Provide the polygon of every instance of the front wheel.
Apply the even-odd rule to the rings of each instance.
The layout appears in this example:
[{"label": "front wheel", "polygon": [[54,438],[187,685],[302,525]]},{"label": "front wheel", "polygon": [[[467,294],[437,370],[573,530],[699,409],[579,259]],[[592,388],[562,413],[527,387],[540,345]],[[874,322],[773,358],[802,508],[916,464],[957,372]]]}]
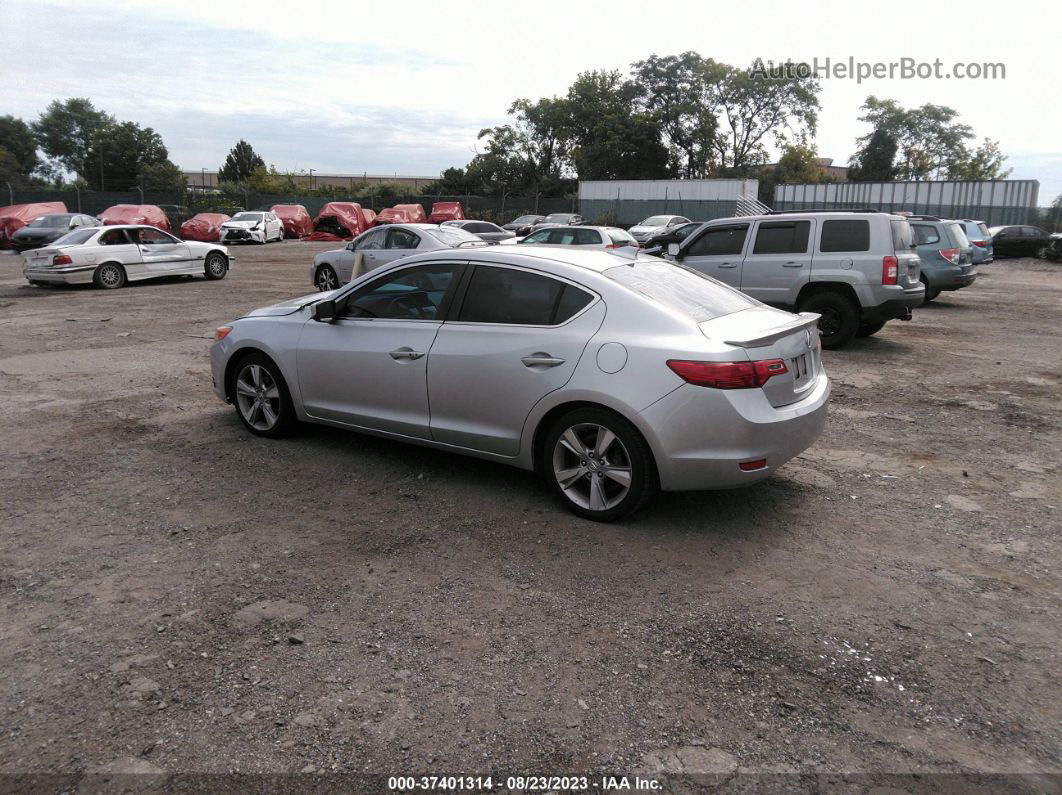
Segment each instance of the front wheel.
[{"label": "front wheel", "polygon": [[856,335],[859,325],[859,314],[856,306],[846,296],[832,292],[823,292],[812,295],[800,305],[799,311],[813,312],[820,315],[818,326],[822,348],[832,350],[843,347]]},{"label": "front wheel", "polygon": [[318,269],[315,275],[315,284],[318,290],[324,292],[334,290],[339,287],[339,283],[337,275],[331,266],[325,265]]},{"label": "front wheel", "polygon": [[213,252],[208,254],[204,262],[204,271],[205,275],[208,280],[219,280],[224,278],[227,273],[228,267],[227,259],[223,255],[218,252]]},{"label": "front wheel", "polygon": [[126,281],[126,276],[123,266],[113,263],[106,263],[99,266],[94,273],[93,278],[93,282],[96,287],[104,289],[118,289],[125,285]]},{"label": "front wheel", "polygon": [[288,434],[294,425],[296,420],[291,398],[284,379],[275,363],[264,354],[252,353],[238,363],[230,390],[238,416],[247,429],[259,436],[278,438]]},{"label": "front wheel", "polygon": [[594,521],[609,522],[628,516],[646,504],[659,491],[658,478],[651,452],[639,432],[625,419],[606,409],[588,408],[570,411],[558,419],[549,431],[545,443],[543,469],[549,483],[570,511],[580,516]]}]

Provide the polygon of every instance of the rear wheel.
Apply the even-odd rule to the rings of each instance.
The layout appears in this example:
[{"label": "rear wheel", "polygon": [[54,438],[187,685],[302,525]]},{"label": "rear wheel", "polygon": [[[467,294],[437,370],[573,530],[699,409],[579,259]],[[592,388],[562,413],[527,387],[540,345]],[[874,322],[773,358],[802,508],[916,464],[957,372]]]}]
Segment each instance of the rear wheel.
[{"label": "rear wheel", "polygon": [[596,521],[607,522],[625,517],[642,507],[655,496],[659,488],[655,464],[647,444],[635,428],[626,420],[608,409],[586,408],[568,412],[557,420],[548,433],[543,451],[545,459],[543,469],[549,483],[570,511],[582,517]]},{"label": "rear wheel", "polygon": [[278,438],[288,434],[296,422],[292,401],[284,379],[275,363],[262,353],[251,353],[237,364],[230,389],[238,416],[243,424],[254,434],[265,437]]},{"label": "rear wheel", "polygon": [[812,295],[800,305],[799,310],[817,313],[821,316],[818,325],[821,343],[824,349],[833,350],[845,346],[856,334],[859,327],[859,315],[857,307],[844,295],[833,292],[820,292]]},{"label": "rear wheel", "polygon": [[885,321],[878,323],[873,323],[860,325],[857,331],[856,337],[865,337],[872,336],[882,329],[885,325]]},{"label": "rear wheel", "polygon": [[96,287],[104,289],[118,289],[125,285],[126,281],[126,275],[123,267],[115,263],[106,263],[99,266],[95,271],[93,275],[93,282]]},{"label": "rear wheel", "polygon": [[204,262],[204,272],[207,279],[212,280],[219,280],[224,278],[227,273],[228,267],[227,259],[220,252],[211,252],[207,256]]},{"label": "rear wheel", "polygon": [[923,301],[924,303],[928,303],[935,299],[940,294],[941,290],[938,288],[932,288],[929,284],[927,280],[923,274],[921,280],[925,288],[925,293]]},{"label": "rear wheel", "polygon": [[315,284],[318,290],[323,292],[337,289],[339,286],[338,278],[332,267],[328,265],[324,265],[317,269],[315,276]]}]

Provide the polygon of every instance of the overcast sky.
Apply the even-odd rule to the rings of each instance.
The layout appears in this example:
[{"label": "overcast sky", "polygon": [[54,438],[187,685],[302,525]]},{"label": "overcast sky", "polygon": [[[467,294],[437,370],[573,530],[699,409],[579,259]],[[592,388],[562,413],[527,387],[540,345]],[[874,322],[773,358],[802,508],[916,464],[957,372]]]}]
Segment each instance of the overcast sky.
[{"label": "overcast sky", "polygon": [[1055,95],[1062,4],[1043,2],[984,3],[973,0],[929,4],[761,1],[718,7],[707,2],[567,3],[537,3],[459,2],[291,2],[183,0],[144,4],[127,0],[0,0],[0,111],[33,120],[51,99],[84,95],[111,114],[157,129],[176,163],[186,169],[217,168],[236,139],[246,138],[267,161],[284,170],[436,176],[445,167],[465,164],[474,153],[478,129],[505,121],[511,100],[562,94],[580,70],[628,67],[634,60],[689,50],[739,66],[755,59],[894,61],[906,56],[921,61],[1004,63],[1006,80],[823,80],[817,147],[819,154],[845,164],[864,128],[858,108],[868,94],[896,99],[908,107],[928,102],[953,106],[980,137],[998,139],[1016,178],[1039,178],[1042,206],[1062,192],[1062,104]]}]

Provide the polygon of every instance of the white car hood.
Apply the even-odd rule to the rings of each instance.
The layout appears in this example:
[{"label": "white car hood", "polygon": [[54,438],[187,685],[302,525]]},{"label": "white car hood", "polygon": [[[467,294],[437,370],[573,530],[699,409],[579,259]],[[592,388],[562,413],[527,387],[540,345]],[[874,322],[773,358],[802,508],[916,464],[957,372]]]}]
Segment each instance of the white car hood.
[{"label": "white car hood", "polygon": [[292,314],[307,305],[333,297],[337,291],[326,291],[313,293],[254,310],[243,317],[282,316]]},{"label": "white car hood", "polygon": [[639,234],[647,234],[660,231],[666,228],[665,226],[647,226],[637,225],[632,227],[628,230],[632,235]]},{"label": "white car hood", "polygon": [[262,222],[236,221],[227,221],[222,224],[222,228],[243,229],[250,229]]}]

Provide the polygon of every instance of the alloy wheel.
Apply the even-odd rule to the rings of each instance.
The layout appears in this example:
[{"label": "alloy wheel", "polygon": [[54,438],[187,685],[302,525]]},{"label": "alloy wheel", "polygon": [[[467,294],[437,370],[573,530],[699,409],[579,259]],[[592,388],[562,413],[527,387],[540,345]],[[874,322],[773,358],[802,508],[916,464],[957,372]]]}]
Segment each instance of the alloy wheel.
[{"label": "alloy wheel", "polygon": [[591,423],[581,423],[568,428],[559,437],[553,450],[552,463],[554,476],[562,492],[575,505],[591,511],[605,511],[617,505],[630,493],[632,479],[631,459],[627,449],[614,432],[602,425]]},{"label": "alloy wheel", "polygon": [[117,266],[109,265],[104,267],[100,270],[99,277],[100,281],[105,288],[115,288],[120,286],[122,275]]},{"label": "alloy wheel", "polygon": [[281,396],[278,385],[269,371],[261,365],[251,363],[242,368],[236,380],[236,396],[240,411],[247,424],[259,431],[269,431],[276,425],[279,417]]},{"label": "alloy wheel", "polygon": [[329,266],[319,269],[317,276],[317,286],[320,291],[330,291],[338,288],[338,278],[334,271]]},{"label": "alloy wheel", "polygon": [[211,275],[217,278],[221,278],[225,273],[226,266],[224,261],[220,256],[212,255],[207,266]]}]

